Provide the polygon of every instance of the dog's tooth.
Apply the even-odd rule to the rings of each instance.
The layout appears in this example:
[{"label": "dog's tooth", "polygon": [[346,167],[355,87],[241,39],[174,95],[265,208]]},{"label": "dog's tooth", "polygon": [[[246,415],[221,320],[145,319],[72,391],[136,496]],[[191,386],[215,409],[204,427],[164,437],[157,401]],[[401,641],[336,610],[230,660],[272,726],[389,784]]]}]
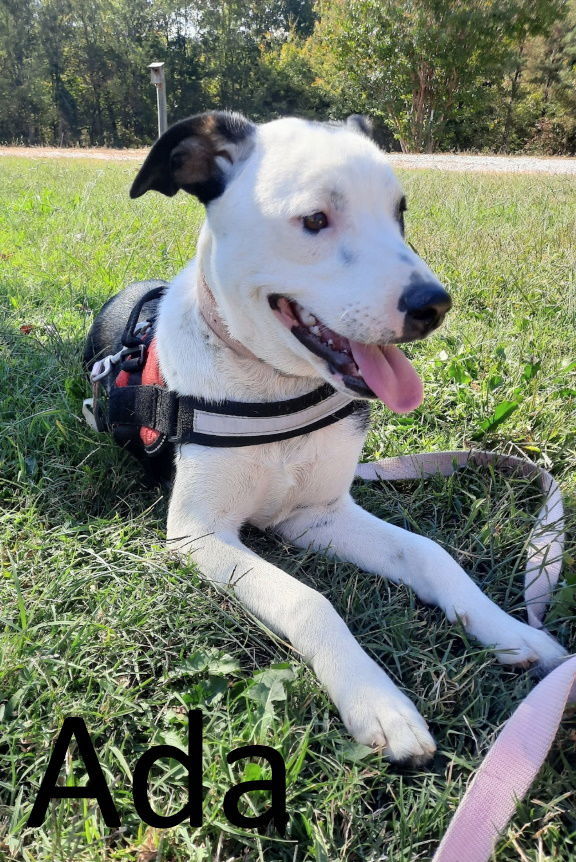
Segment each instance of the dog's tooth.
[{"label": "dog's tooth", "polygon": [[312,325],[317,324],[317,320],[313,314],[307,310],[303,310],[301,314],[301,319],[304,324],[308,326]]},{"label": "dog's tooth", "polygon": [[328,345],[332,347],[334,346],[334,342],[332,338],[330,338],[327,343],[328,343]]},{"label": "dog's tooth", "polygon": [[310,331],[317,336],[321,335],[320,334],[320,327],[317,325],[315,325],[310,327]]}]

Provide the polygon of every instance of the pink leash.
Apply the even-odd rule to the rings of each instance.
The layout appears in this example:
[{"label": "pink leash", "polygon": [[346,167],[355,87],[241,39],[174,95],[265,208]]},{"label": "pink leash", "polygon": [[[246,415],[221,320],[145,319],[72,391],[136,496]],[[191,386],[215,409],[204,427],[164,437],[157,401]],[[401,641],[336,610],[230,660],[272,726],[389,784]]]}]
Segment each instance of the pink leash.
[{"label": "pink leash", "polygon": [[[482,763],[464,796],[431,862],[488,862],[497,840],[540,769],[554,739],[567,703],[576,700],[576,655],[561,664],[539,683],[512,714]],[[447,476],[468,463],[485,465],[492,464],[500,470],[539,480],[545,498],[528,541],[528,559],[525,570],[525,596],[529,623],[536,628],[542,627],[544,615],[552,592],[560,577],[564,539],[564,519],[561,495],[557,483],[547,471],[521,458],[471,450],[420,454],[390,458],[358,465],[356,475],[361,478],[394,481],[432,476],[437,473]]]},{"label": "pink leash", "polygon": [[486,756],[458,807],[431,862],[486,862],[490,857],[497,840],[514,813],[517,801],[521,800],[529,788],[546,757],[558,729],[566,704],[576,696],[576,655],[557,667],[534,688],[510,717]]}]

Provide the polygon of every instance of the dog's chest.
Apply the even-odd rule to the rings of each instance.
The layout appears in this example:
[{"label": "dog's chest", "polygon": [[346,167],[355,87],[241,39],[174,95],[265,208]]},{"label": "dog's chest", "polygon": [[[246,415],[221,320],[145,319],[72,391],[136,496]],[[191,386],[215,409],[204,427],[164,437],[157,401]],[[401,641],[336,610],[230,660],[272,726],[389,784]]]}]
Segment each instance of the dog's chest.
[{"label": "dog's chest", "polygon": [[254,466],[258,473],[258,487],[249,521],[259,528],[272,526],[286,519],[298,509],[332,504],[347,491],[352,480],[363,440],[358,434],[350,433],[349,420],[343,420],[336,425],[315,433],[304,440],[288,441],[278,446],[275,451],[262,451]]},{"label": "dog's chest", "polygon": [[175,509],[192,507],[200,516],[237,528],[248,522],[262,529],[279,524],[299,509],[332,504],[349,490],[364,438],[351,416],[331,426],[304,436],[281,442],[235,449],[208,448],[194,445],[182,445],[176,464],[177,473],[171,506]]}]

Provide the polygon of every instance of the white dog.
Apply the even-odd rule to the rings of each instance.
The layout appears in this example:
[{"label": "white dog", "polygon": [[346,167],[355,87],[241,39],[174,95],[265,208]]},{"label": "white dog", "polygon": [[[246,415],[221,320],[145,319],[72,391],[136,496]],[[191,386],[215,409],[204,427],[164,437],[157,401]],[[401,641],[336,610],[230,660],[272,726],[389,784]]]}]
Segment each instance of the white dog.
[{"label": "white dog", "polygon": [[[400,186],[362,118],[353,117],[345,124],[326,124],[286,118],[258,126],[235,114],[212,112],[187,119],[170,128],[154,145],[132,187],[133,198],[153,189],[169,196],[184,188],[207,205],[196,258],[174,280],[160,301],[154,330],[158,365],[167,389],[180,396],[205,400],[206,410],[196,410],[189,438],[174,433],[176,470],[168,517],[168,545],[191,557],[210,582],[233,590],[244,604],[311,664],[355,740],[382,749],[392,760],[424,761],[436,750],[426,723],[414,705],[359,645],[328,599],[253,553],[239,539],[240,528],[247,523],[274,530],[293,545],[326,551],[371,572],[411,586],[423,601],[440,606],[450,621],[458,620],[505,664],[537,663],[547,670],[566,654],[549,635],[510,617],[483,594],[453,559],[433,541],[378,520],[354,503],[349,491],[367,427],[368,399],[377,397],[396,413],[415,409],[423,398],[418,375],[396,343],[424,337],[441,323],[451,301],[431,271],[403,239],[405,199]],[[108,324],[96,321],[88,354],[93,358],[119,346],[118,302],[108,303]],[[232,407],[239,403],[264,406],[252,419]]]}]

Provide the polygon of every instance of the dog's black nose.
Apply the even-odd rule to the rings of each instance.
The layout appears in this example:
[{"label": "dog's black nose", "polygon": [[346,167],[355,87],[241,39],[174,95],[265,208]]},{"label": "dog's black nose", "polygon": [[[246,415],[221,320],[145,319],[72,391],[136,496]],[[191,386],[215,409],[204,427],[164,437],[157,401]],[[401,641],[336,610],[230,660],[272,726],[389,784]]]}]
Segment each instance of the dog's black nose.
[{"label": "dog's black nose", "polygon": [[451,299],[447,292],[438,284],[434,282],[418,282],[405,289],[400,298],[398,305],[399,310],[405,313],[404,330],[403,335],[407,338],[418,338],[423,337],[441,324],[445,315],[451,308]]}]

